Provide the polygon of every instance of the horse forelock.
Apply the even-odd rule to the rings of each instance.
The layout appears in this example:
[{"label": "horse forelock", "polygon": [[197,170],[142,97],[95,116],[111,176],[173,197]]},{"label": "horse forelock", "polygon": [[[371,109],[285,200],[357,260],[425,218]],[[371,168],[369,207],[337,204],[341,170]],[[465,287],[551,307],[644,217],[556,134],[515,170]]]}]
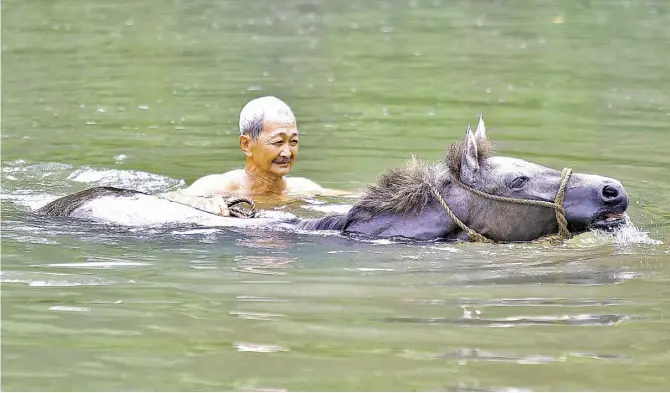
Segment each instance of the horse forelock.
[{"label": "horse forelock", "polygon": [[[460,174],[463,152],[465,145],[465,140],[462,139],[452,144],[448,150],[445,159],[445,163],[451,172],[456,175]],[[480,164],[486,159],[494,155],[494,147],[488,138],[479,138],[476,140],[477,144],[478,160]]]}]

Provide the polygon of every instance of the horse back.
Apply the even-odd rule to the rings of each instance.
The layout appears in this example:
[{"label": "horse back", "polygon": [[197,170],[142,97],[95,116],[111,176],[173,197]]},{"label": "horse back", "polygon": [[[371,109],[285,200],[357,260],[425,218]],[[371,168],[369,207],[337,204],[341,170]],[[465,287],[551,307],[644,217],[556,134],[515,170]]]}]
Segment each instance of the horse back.
[{"label": "horse back", "polygon": [[42,207],[36,210],[36,214],[55,217],[68,217],[77,209],[86,203],[97,198],[105,196],[118,196],[120,197],[131,196],[145,193],[138,191],[114,187],[104,186],[90,188],[58,199],[57,199]]}]

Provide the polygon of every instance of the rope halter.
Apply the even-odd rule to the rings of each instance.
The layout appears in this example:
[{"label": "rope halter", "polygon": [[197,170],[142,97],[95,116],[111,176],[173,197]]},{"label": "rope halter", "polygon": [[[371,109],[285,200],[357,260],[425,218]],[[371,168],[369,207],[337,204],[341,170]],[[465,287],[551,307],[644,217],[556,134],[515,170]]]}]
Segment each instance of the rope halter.
[{"label": "rope halter", "polygon": [[[567,185],[572,173],[572,169],[567,167],[562,170],[560,184],[554,202],[506,197],[490,194],[473,188],[463,183],[455,176],[451,176],[454,183],[466,190],[476,195],[492,200],[509,203],[533,206],[540,206],[554,209],[558,226],[558,233],[550,237],[559,240],[565,240],[572,237],[568,229],[568,225],[563,206]],[[494,243],[494,241],[477,232],[469,227],[458,218],[449,207],[437,188],[433,184],[429,184],[433,194],[453,221],[464,231],[468,234],[470,240],[490,243]]]},{"label": "rope halter", "polygon": [[[257,210],[255,204],[251,198],[239,197],[226,200],[226,201],[231,217],[244,218],[253,218],[257,214]],[[249,210],[240,206],[234,206],[241,203],[245,203],[250,206]]]}]

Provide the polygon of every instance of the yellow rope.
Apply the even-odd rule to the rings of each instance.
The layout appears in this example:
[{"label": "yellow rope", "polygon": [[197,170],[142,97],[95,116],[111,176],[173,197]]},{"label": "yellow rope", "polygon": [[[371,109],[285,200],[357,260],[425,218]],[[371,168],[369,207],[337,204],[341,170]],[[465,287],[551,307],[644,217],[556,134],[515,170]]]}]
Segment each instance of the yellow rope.
[{"label": "yellow rope", "polygon": [[[548,207],[555,210],[556,218],[558,225],[558,235],[548,236],[549,240],[556,238],[561,240],[572,238],[569,230],[564,208],[562,207],[568,182],[572,173],[572,168],[564,168],[561,174],[561,181],[554,202],[541,201],[506,197],[490,194],[473,188],[463,183],[454,176],[452,180],[459,186],[476,195],[489,199],[502,202],[534,206]],[[429,184],[432,192],[438,201],[452,220],[464,231],[468,234],[469,238],[473,241],[492,243],[493,241],[478,233],[470,228],[457,217],[449,207],[437,189],[433,184]]]},{"label": "yellow rope", "polygon": [[[253,218],[257,212],[255,204],[252,199],[243,197],[239,197],[226,200],[227,205],[231,216],[241,218]],[[242,203],[247,203],[250,207],[250,209],[246,209],[239,206],[233,206]]]},{"label": "yellow rope", "polygon": [[437,189],[433,184],[429,184],[432,192],[438,201],[442,206],[451,219],[464,231],[468,234],[470,240],[489,243],[493,243],[493,241],[478,233],[470,228],[457,217],[449,207]]}]

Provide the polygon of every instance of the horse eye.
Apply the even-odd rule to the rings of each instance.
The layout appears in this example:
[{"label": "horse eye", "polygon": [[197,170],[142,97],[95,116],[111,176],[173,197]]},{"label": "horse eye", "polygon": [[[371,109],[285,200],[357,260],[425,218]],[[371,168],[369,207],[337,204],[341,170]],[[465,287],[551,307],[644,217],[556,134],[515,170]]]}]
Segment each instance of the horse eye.
[{"label": "horse eye", "polygon": [[522,176],[515,178],[509,185],[510,188],[514,189],[518,189],[522,188],[529,179],[527,176]]}]

